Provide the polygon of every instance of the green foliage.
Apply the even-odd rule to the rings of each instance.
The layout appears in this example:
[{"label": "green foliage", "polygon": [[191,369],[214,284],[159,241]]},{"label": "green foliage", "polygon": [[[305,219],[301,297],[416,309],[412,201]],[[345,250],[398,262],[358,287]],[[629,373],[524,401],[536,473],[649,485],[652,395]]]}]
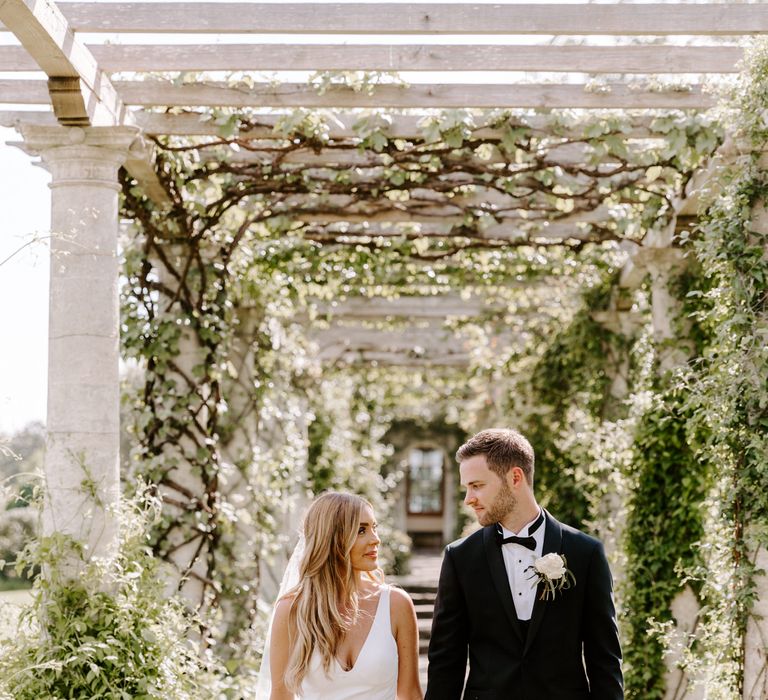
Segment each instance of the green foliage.
[{"label": "green foliage", "polygon": [[[6,449],[0,449],[0,561],[13,561],[18,553],[31,541],[37,530],[36,511],[29,507],[35,500],[35,486],[42,471],[45,442],[44,427],[38,423],[32,423],[8,438],[5,443]],[[0,567],[0,587],[9,589],[24,588],[30,585],[26,577],[16,575],[11,566]]]},{"label": "green foliage", "polygon": [[23,612],[19,629],[13,637],[0,640],[0,697],[16,700],[34,700],[42,697],[58,700],[79,698],[183,700],[218,696],[215,667],[189,640],[196,625],[180,600],[166,597],[163,571],[147,544],[147,525],[160,505],[148,499],[123,505],[121,550],[112,561],[88,557],[82,546],[60,534],[39,539],[25,550],[15,562],[18,572],[42,568],[46,573],[36,579],[31,605]]},{"label": "green foliage", "polygon": [[0,482],[3,486],[4,491],[10,489],[10,493],[4,493],[3,503],[5,508],[23,508],[30,502],[33,488],[39,474],[42,473],[45,444],[45,430],[43,425],[39,423],[31,423],[2,441],[6,449],[0,449]]},{"label": "green foliage", "polygon": [[589,523],[596,515],[590,508],[590,496],[594,485],[584,478],[583,451],[572,443],[565,445],[561,436],[571,431],[569,411],[575,405],[598,421],[604,418],[610,398],[609,391],[612,374],[618,371],[618,364],[625,351],[626,341],[597,321],[594,316],[608,307],[616,280],[616,274],[610,268],[598,283],[583,294],[582,305],[562,328],[556,329],[533,369],[530,382],[530,404],[536,407],[527,418],[522,430],[537,448],[537,489],[544,504],[556,509],[558,516],[578,527],[589,527]]},{"label": "green foliage", "polygon": [[691,543],[700,542],[703,534],[702,511],[710,475],[707,463],[699,459],[691,447],[687,427],[689,419],[679,394],[656,394],[655,404],[642,418],[636,430],[630,476],[632,483],[625,534],[625,545],[627,580],[625,585],[626,595],[623,602],[625,628],[625,680],[627,697],[639,700],[659,700],[665,697],[665,646],[660,638],[649,634],[649,620],[663,623],[672,620],[671,603],[685,585],[679,571],[690,569],[701,561]]},{"label": "green foliage", "polygon": [[[627,526],[627,570],[631,578],[625,622],[630,632],[627,663],[628,696],[642,698],[662,697],[663,654],[672,651],[691,680],[706,688],[707,697],[732,700],[760,690],[744,688],[744,636],[755,599],[754,551],[768,543],[768,430],[768,368],[766,295],[768,227],[764,208],[768,195],[768,180],[760,153],[766,138],[765,111],[768,106],[768,43],[761,40],[746,54],[744,71],[727,102],[729,131],[745,152],[723,163],[707,187],[705,207],[696,228],[680,237],[693,263],[677,285],[686,319],[677,330],[686,334],[692,361],[664,380],[666,386],[653,411],[646,416],[636,444],[633,476],[637,481]],[[694,630],[686,634],[676,629],[669,613],[669,601],[688,583],[702,605]]]},{"label": "green foliage", "polygon": [[21,572],[17,574],[11,566],[1,566],[2,562],[13,562],[17,556],[33,539],[37,532],[37,511],[30,507],[20,507],[0,511],[0,586],[9,589],[25,588],[30,586],[30,580]]},{"label": "green foliage", "polygon": [[[616,420],[608,389],[616,363],[627,349],[593,317],[607,305],[616,272],[627,259],[621,241],[637,240],[672,217],[671,203],[721,138],[720,129],[704,116],[661,112],[650,126],[604,113],[585,118],[566,112],[543,115],[504,112],[481,116],[462,109],[432,115],[408,138],[392,132],[396,117],[379,111],[360,116],[350,136],[331,138],[334,117],[300,109],[268,128],[262,115],[219,110],[206,115],[219,129],[219,138],[158,140],[158,176],[172,203],[165,212],[155,209],[134,181],[125,176],[123,214],[134,222],[133,238],[125,243],[124,352],[136,366],[136,380],[127,392],[133,447],[129,473],[146,475],[167,503],[150,541],[156,556],[169,558],[181,543],[194,550],[212,642],[238,673],[250,663],[246,646],[256,647],[260,580],[278,543],[279,522],[294,500],[327,488],[347,488],[369,497],[386,529],[398,475],[383,469],[388,455],[382,439],[392,420],[445,421],[467,432],[513,420],[536,443],[541,469],[536,483],[543,501],[572,523],[595,526],[602,516],[599,505],[625,458],[626,447],[597,454],[618,434],[624,441],[632,429]],[[488,303],[488,312],[471,319],[446,319],[443,328],[457,332],[471,360],[469,369],[328,366],[322,368],[306,331],[333,323],[333,313],[319,310],[348,299],[448,294],[457,292]],[[380,235],[364,226],[315,224],[324,217],[376,221],[392,209],[421,215],[402,225],[385,224]],[[454,222],[439,236],[417,219],[436,202],[425,191],[438,196]],[[386,76],[316,75],[319,91],[342,82],[366,92]],[[404,567],[409,544],[396,532],[384,533],[392,568]],[[564,145],[585,151],[587,162],[576,167],[557,164],[556,150]],[[371,167],[350,169],[343,160],[321,161],[326,152],[370,158]],[[573,225],[573,238],[555,242],[545,234],[550,224]],[[653,138],[653,147],[629,148],[626,136],[638,128]],[[494,238],[513,210],[519,238]],[[397,320],[370,322],[376,328],[398,330]],[[301,163],[306,153],[318,156],[322,168]],[[271,127],[270,146],[264,151],[264,134]],[[231,158],[239,150],[252,158]]]},{"label": "green foliage", "polygon": [[329,372],[323,376],[313,408],[316,417],[310,428],[310,445],[308,467],[309,484],[314,494],[326,489],[346,490],[362,495],[372,504],[379,524],[379,534],[382,540],[381,557],[385,570],[390,573],[401,573],[407,570],[410,553],[410,539],[395,528],[392,513],[394,504],[393,499],[398,478],[385,474],[385,466],[391,451],[382,441],[392,419],[390,399],[387,384],[373,383],[364,371],[338,374]]},{"label": "green foliage", "polygon": [[702,356],[677,380],[686,393],[686,412],[690,415],[689,428],[698,459],[711,465],[714,481],[705,505],[704,534],[699,545],[703,562],[685,571],[699,587],[703,607],[696,634],[687,642],[683,665],[694,675],[701,677],[712,697],[729,700],[743,696],[744,648],[733,641],[743,638],[755,598],[754,551],[768,542],[768,303],[766,292],[768,229],[765,206],[768,196],[768,183],[762,151],[768,132],[764,116],[768,107],[768,42],[760,39],[745,54],[745,68],[727,103],[729,128],[746,153],[722,164],[716,180],[709,188],[707,206],[697,228],[685,243],[702,268],[702,283],[688,292],[688,303],[704,338]]}]

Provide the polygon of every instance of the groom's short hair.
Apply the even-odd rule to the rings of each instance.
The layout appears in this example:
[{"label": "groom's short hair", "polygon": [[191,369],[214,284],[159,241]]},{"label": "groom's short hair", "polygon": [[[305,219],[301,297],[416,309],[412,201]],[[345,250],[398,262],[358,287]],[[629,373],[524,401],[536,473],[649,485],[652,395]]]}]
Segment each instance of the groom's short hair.
[{"label": "groom's short hair", "polygon": [[460,447],[456,454],[456,460],[460,463],[472,457],[479,455],[484,455],[489,468],[503,478],[510,469],[516,466],[522,469],[529,485],[533,486],[534,467],[535,461],[534,451],[528,440],[518,432],[510,429],[487,429],[476,434]]}]

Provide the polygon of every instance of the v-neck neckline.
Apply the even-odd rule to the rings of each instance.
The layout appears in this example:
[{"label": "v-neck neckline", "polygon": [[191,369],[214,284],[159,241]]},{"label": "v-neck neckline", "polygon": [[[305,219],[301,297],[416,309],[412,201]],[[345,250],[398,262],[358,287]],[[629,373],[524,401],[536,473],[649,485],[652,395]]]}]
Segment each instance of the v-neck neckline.
[{"label": "v-neck neckline", "polygon": [[378,617],[384,591],[383,585],[380,590],[372,623],[367,633],[364,641],[352,665],[349,670],[346,670],[339,660],[335,655],[334,659],[342,673],[349,674],[353,672],[357,667],[360,658],[371,636]]}]

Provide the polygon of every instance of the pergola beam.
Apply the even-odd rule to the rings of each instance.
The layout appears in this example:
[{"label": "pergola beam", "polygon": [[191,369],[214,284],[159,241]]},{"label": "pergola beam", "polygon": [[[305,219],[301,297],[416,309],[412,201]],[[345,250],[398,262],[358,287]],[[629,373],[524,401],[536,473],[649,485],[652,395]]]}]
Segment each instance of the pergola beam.
[{"label": "pergola beam", "polygon": [[[175,135],[182,136],[218,136],[221,130],[206,113],[192,112],[177,114],[156,112],[140,109],[131,111],[136,124],[149,136]],[[415,139],[423,137],[423,124],[434,115],[391,115],[390,123],[384,130],[391,138]],[[0,126],[13,127],[18,124],[29,123],[53,126],[56,122],[52,113],[42,111],[0,110]],[[359,134],[352,126],[361,119],[361,115],[342,112],[337,112],[326,123],[328,138],[336,140],[359,138]],[[253,128],[239,132],[234,136],[244,139],[278,139],[282,136],[274,129],[284,115],[276,114],[263,114],[257,116],[258,122]],[[653,116],[631,118],[620,135],[626,139],[659,138],[650,129]],[[531,115],[525,118],[524,123],[541,136],[548,131],[546,117]],[[472,129],[472,137],[498,141],[502,136],[502,130],[485,127]],[[557,135],[561,138],[578,138],[583,136],[583,130],[578,128],[560,128]],[[475,120],[482,124],[483,116],[477,115]]]},{"label": "pergola beam", "polygon": [[363,360],[374,360],[391,364],[466,364],[469,357],[468,349],[457,334],[438,327],[419,328],[409,327],[400,330],[367,328],[356,324],[346,323],[332,326],[325,329],[311,328],[308,336],[319,345],[319,358],[325,362],[334,361],[351,362]]},{"label": "pergola beam", "polygon": [[[372,221],[378,216],[395,217],[387,220],[399,220],[403,216],[405,223],[424,217],[432,221],[463,221],[467,208],[495,216],[501,225],[524,227],[525,230],[555,225],[600,224],[611,220],[610,211],[604,206],[565,215],[559,212],[542,210],[537,211],[527,210],[524,217],[520,212],[521,206],[520,199],[479,185],[473,185],[473,191],[462,194],[447,194],[427,190],[411,192],[408,200],[396,201],[386,198],[365,198],[355,194],[292,194],[282,199],[277,192],[269,205],[274,212],[294,213],[298,216],[323,217],[362,217]],[[558,220],[551,219],[555,214],[559,214]]]},{"label": "pergola beam", "polygon": [[535,84],[491,85],[457,85],[447,84],[399,86],[395,85],[379,85],[371,95],[345,87],[331,87],[321,94],[315,87],[304,84],[258,84],[250,88],[233,87],[225,83],[174,85],[157,81],[127,81],[118,85],[126,103],[144,106],[166,105],[171,106],[295,107],[382,108],[542,108],[696,108],[705,109],[715,105],[716,100],[696,86],[689,90],[664,92],[635,90],[625,84],[611,84],[600,90],[588,91],[583,85]]},{"label": "pergola beam", "polygon": [[182,2],[63,3],[59,5],[75,31],[86,32],[152,33],[319,34],[365,34],[614,35],[727,35],[768,33],[768,6],[761,4],[724,3],[720,4],[586,4],[484,4],[454,3],[437,4],[272,3],[200,2],[192,6]]},{"label": "pergola beam", "polygon": [[[348,144],[342,147],[329,147],[315,153],[310,147],[287,150],[284,145],[273,141],[262,144],[250,144],[251,150],[242,150],[224,155],[218,146],[215,150],[200,148],[201,161],[226,162],[244,166],[266,164],[279,160],[280,164],[316,168],[350,167],[357,169],[351,178],[357,182],[364,182],[381,174],[380,169],[391,165],[398,160],[388,153],[359,152]],[[553,144],[547,149],[546,160],[552,165],[558,165],[566,167],[581,166],[606,173],[615,168],[620,159],[614,156],[601,156],[599,164],[589,165],[592,149],[588,144],[580,143]],[[469,167],[487,169],[491,166],[503,166],[496,169],[498,175],[508,174],[515,171],[516,167],[509,155],[497,147],[485,157],[476,156],[461,158],[449,152],[439,154],[444,163],[464,163]],[[637,154],[640,150],[648,150],[651,139],[646,139],[639,145],[626,138],[625,144],[629,153]],[[486,136],[474,135],[477,139],[499,140],[500,134],[487,130]],[[525,163],[517,167],[525,171]],[[430,150],[424,150],[421,154],[428,155]],[[453,173],[454,177],[460,179],[458,173]]]},{"label": "pergola beam", "polygon": [[448,318],[473,318],[498,310],[498,304],[489,304],[487,300],[479,297],[465,299],[457,294],[441,294],[430,296],[409,296],[369,298],[365,297],[352,297],[334,302],[319,302],[315,304],[319,314],[326,314],[336,319],[363,321],[369,321],[393,318],[404,318],[414,320],[435,320],[444,321]]},{"label": "pergola beam", "polygon": [[[310,234],[320,237],[345,238],[398,237],[409,233],[396,228],[384,228],[376,224],[411,224],[443,230],[448,227],[447,232],[441,235],[460,237],[476,237],[481,240],[496,241],[527,242],[531,244],[554,242],[563,243],[569,241],[593,241],[601,238],[600,233],[593,232],[589,223],[572,222],[568,223],[551,223],[545,222],[525,228],[520,226],[520,220],[492,224],[475,232],[465,229],[466,222],[463,216],[443,216],[392,210],[365,215],[340,212],[335,214],[327,213],[288,212],[284,213],[298,222],[323,226],[335,224],[346,224],[351,225],[346,233],[330,229],[316,229]],[[370,225],[367,228],[354,227],[354,224]]]},{"label": "pergola beam", "polygon": [[123,123],[125,115],[123,104],[109,79],[102,71],[93,55],[80,41],[57,6],[49,0],[0,0],[0,19],[8,29],[12,31],[33,60],[36,68],[43,70],[49,77],[45,102],[50,102],[59,121],[64,125],[118,125]]},{"label": "pergola beam", "polygon": [[[648,45],[632,46],[470,45],[380,45],[220,44],[88,45],[90,50],[104,70],[111,72],[194,71],[229,71],[242,70],[265,71],[293,70],[326,71],[356,70],[367,71],[513,71],[578,72],[597,74],[702,73],[734,73],[744,50],[735,46],[670,46]],[[37,64],[22,47],[0,45],[0,66],[9,71],[37,70]]]},{"label": "pergola beam", "polygon": [[[126,81],[115,83],[125,103],[129,105],[149,106],[227,106],[236,108],[293,107],[320,108],[473,108],[486,109],[523,108],[544,109],[567,108],[600,109],[707,109],[716,105],[716,99],[696,85],[687,90],[664,91],[635,89],[627,84],[613,83],[593,90],[582,84],[413,85],[409,87],[379,85],[371,96],[346,87],[333,87],[320,94],[318,90],[305,84],[258,84],[252,87],[239,87],[217,82],[180,85],[162,81]],[[42,81],[0,80],[0,102],[15,104],[47,104],[49,100],[46,84]]]}]

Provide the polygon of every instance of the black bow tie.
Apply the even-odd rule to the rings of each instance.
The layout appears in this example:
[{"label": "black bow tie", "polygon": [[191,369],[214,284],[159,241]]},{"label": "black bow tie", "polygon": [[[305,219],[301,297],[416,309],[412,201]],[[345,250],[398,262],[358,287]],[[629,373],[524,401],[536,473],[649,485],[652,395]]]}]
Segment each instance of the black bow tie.
[{"label": "black bow tie", "polygon": [[541,510],[539,516],[535,521],[528,529],[528,536],[524,537],[521,537],[514,535],[504,538],[500,529],[497,530],[497,533],[500,545],[514,543],[525,547],[532,551],[536,550],[536,543],[535,538],[531,536],[541,526],[544,521],[544,514]]}]

